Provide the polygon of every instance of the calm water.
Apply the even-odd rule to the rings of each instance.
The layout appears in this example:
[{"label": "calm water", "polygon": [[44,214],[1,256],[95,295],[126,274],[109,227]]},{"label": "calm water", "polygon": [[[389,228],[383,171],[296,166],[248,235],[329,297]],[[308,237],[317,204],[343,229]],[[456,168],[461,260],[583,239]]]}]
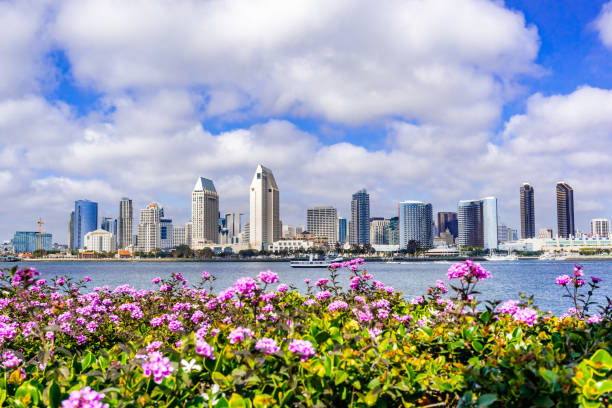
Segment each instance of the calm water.
[{"label": "calm water", "polygon": [[[83,262],[50,262],[48,263],[21,263],[19,267],[30,266],[35,267],[45,279],[60,275],[66,275],[79,279],[87,275],[92,277],[91,287],[107,285],[113,287],[127,283],[138,289],[152,288],[151,280],[156,276],[167,277],[172,272],[180,272],[191,282],[199,281],[201,271],[205,270],[216,276],[215,290],[221,290],[233,284],[237,278],[244,276],[256,276],[260,271],[269,269],[279,274],[282,283],[293,284],[301,290],[305,289],[304,278],[315,279],[328,276],[327,269],[296,269],[289,267],[288,263],[265,263],[145,262],[122,263],[115,262],[101,263]],[[554,284],[556,277],[561,274],[573,274],[573,262],[533,260],[535,261],[504,261],[482,262],[483,266],[491,272],[493,278],[480,283],[481,299],[485,300],[508,299],[518,299],[519,292],[535,296],[535,303],[544,311],[552,310],[556,315],[567,311],[570,299],[562,298],[564,289]],[[428,286],[434,285],[437,279],[446,280],[446,272],[451,264],[450,262],[421,262],[405,264],[368,263],[366,267],[376,278],[402,292],[408,298],[424,294]],[[586,277],[595,276],[602,278],[599,300],[603,301],[604,295],[612,296],[612,261],[588,261],[583,263]],[[14,263],[0,263],[0,268],[13,267]],[[344,286],[348,288],[348,279],[344,279]]]}]

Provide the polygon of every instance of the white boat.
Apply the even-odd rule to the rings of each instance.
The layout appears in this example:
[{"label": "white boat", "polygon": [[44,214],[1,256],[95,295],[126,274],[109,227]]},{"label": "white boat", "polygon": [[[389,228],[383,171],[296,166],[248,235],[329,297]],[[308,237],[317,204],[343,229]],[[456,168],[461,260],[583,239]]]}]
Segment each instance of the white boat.
[{"label": "white boat", "polygon": [[518,256],[514,255],[503,255],[496,254],[489,256],[485,257],[485,260],[490,261],[514,261],[518,260]]},{"label": "white boat", "polygon": [[315,260],[311,253],[308,260],[302,260],[290,261],[290,266],[294,268],[327,268],[333,263],[342,262],[343,260],[342,258]]}]

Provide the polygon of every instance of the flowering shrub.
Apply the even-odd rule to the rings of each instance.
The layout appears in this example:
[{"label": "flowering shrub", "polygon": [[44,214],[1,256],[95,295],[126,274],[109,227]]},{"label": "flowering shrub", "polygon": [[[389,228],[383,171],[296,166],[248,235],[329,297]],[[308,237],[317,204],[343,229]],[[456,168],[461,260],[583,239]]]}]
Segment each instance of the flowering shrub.
[{"label": "flowering shrub", "polygon": [[[158,290],[137,290],[125,284],[116,288],[95,287],[92,293],[83,293],[84,284],[63,276],[46,282],[34,269],[4,270],[0,276],[0,406],[97,407],[157,407],[380,406],[453,406],[472,407],[495,406],[607,406],[610,396],[608,351],[611,344],[610,303],[594,314],[591,296],[601,280],[595,277],[587,284],[581,267],[575,268],[574,277],[559,277],[556,283],[569,290],[573,312],[559,318],[539,311],[530,298],[480,305],[475,286],[492,274],[471,260],[449,268],[448,282],[438,281],[424,294],[409,300],[365,271],[363,259],[332,264],[328,276],[306,281],[309,290],[302,295],[279,281],[278,275],[266,270],[255,278],[239,278],[233,286],[213,292],[214,277],[203,271],[201,281],[192,286],[179,274],[152,280]],[[580,291],[588,286],[589,292],[584,297]]]}]

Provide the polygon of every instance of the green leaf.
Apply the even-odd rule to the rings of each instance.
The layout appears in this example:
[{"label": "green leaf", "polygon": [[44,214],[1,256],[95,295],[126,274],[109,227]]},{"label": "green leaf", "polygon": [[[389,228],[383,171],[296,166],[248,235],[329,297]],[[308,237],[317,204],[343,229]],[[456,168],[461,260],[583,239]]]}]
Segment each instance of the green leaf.
[{"label": "green leaf", "polygon": [[475,351],[480,352],[482,351],[484,347],[481,343],[477,341],[473,341],[471,344]]},{"label": "green leaf", "polygon": [[605,381],[597,382],[596,384],[597,390],[600,396],[601,395],[605,393],[609,393],[612,392],[612,380],[603,380]]},{"label": "green leaf", "polygon": [[33,405],[38,405],[40,398],[40,393],[38,389],[33,385],[29,382],[26,382],[17,389],[15,393],[15,397],[20,398],[25,397],[29,395]]},{"label": "green leaf", "polygon": [[428,336],[432,336],[433,334],[433,329],[430,328],[426,326],[422,326],[424,327],[420,327],[420,330],[427,334]]},{"label": "green leaf", "polygon": [[540,367],[539,373],[541,376],[547,383],[552,384],[556,383],[559,377],[557,374],[547,369],[541,368]]},{"label": "green leaf", "polygon": [[334,380],[335,385],[337,385],[341,384],[347,380],[348,378],[348,373],[344,371],[341,370],[336,372]]},{"label": "green leaf", "polygon": [[91,364],[93,358],[92,357],[92,353],[89,351],[87,351],[84,355],[81,360],[81,364],[82,370],[81,372],[85,371]]},{"label": "green leaf", "polygon": [[482,394],[478,399],[476,403],[477,407],[485,407],[489,406],[494,403],[497,399],[497,395],[495,394]]},{"label": "green leaf", "polygon": [[590,359],[591,362],[596,363],[597,366],[602,367],[608,369],[612,369],[612,357],[607,351],[603,349],[598,349]]},{"label": "green leaf", "polygon": [[55,408],[60,406],[62,401],[60,388],[55,381],[51,381],[46,389],[47,399],[46,403],[51,407]]},{"label": "green leaf", "polygon": [[238,394],[233,393],[229,401],[229,407],[232,408],[247,408],[247,404],[243,398]]},{"label": "green leaf", "polygon": [[491,314],[487,311],[486,311],[480,314],[480,319],[484,324],[488,323],[491,317]]},{"label": "green leaf", "polygon": [[372,406],[375,405],[378,399],[378,394],[369,393],[364,396],[364,401],[368,406]]}]

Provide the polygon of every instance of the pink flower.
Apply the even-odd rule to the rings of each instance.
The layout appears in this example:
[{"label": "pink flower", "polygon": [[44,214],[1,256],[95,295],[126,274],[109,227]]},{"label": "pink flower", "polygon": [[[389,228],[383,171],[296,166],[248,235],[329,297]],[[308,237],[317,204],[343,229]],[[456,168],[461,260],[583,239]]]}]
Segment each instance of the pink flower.
[{"label": "pink flower", "polygon": [[2,366],[5,368],[10,368],[17,367],[23,360],[19,358],[15,355],[13,351],[7,351],[2,354],[3,363],[2,361]]},{"label": "pink flower", "polygon": [[369,334],[371,339],[377,338],[381,333],[382,335],[382,330],[378,328],[372,328],[368,329],[368,331]]},{"label": "pink flower", "polygon": [[333,302],[328,306],[328,310],[331,312],[334,312],[340,309],[348,310],[349,306],[348,307],[348,303],[345,302],[340,300],[338,300]]},{"label": "pink flower", "polygon": [[161,277],[157,277],[152,280],[152,284],[157,284],[162,281]]},{"label": "pink flower", "polygon": [[588,321],[588,323],[596,324],[601,322],[603,320],[601,315],[593,315],[589,317],[587,321]]},{"label": "pink flower", "polygon": [[277,274],[269,270],[265,271],[261,271],[257,277],[260,282],[268,284],[271,284],[279,281],[279,278]]},{"label": "pink flower", "polygon": [[311,279],[307,278],[308,279],[304,279],[305,284],[308,285],[311,283]]},{"label": "pink flower", "polygon": [[251,338],[253,337],[253,333],[250,329],[246,328],[239,327],[231,331],[228,337],[230,341],[231,345],[236,343],[241,342],[247,338]]},{"label": "pink flower", "polygon": [[330,292],[325,290],[326,291],[321,291],[316,294],[315,297],[319,300],[323,300],[328,298],[331,297],[331,293]]},{"label": "pink flower", "polygon": [[86,276],[82,279],[86,282],[91,282],[92,278],[88,276]]},{"label": "pink flower", "polygon": [[556,284],[564,286],[568,284],[572,281],[572,278],[570,276],[566,275],[561,275],[556,278]]},{"label": "pink flower", "polygon": [[264,337],[257,342],[255,346],[255,349],[262,351],[266,354],[270,354],[278,352],[280,349],[277,344],[277,341],[273,339],[267,338]]},{"label": "pink flower", "polygon": [[244,277],[238,279],[234,285],[234,289],[240,294],[247,297],[253,297],[253,291],[257,288],[257,284],[255,280],[249,277]]},{"label": "pink flower", "polygon": [[281,292],[285,292],[289,290],[289,286],[288,286],[285,284],[279,284],[277,287],[277,291],[283,293]]},{"label": "pink flower", "polygon": [[602,281],[602,279],[597,277],[592,276],[590,277],[593,283],[598,283]]},{"label": "pink flower", "polygon": [[317,304],[317,301],[314,299],[308,299],[302,303],[304,304],[302,305],[307,306],[311,306]]},{"label": "pink flower", "polygon": [[214,355],[214,351],[213,347],[208,344],[203,338],[196,336],[196,353],[205,357],[213,360],[215,359]]},{"label": "pink flower", "polygon": [[529,326],[533,326],[533,325],[537,319],[538,314],[535,310],[528,308],[519,308],[513,315],[513,319],[518,322],[527,324]]},{"label": "pink flower", "polygon": [[306,340],[292,340],[289,346],[289,351],[300,356],[302,361],[308,360],[309,356],[315,355],[315,351],[312,343]]},{"label": "pink flower", "polygon": [[106,394],[96,392],[88,386],[80,390],[76,390],[71,392],[68,399],[62,402],[62,408],[107,408],[110,406],[102,402]]},{"label": "pink flower", "polygon": [[418,296],[415,298],[411,299],[410,303],[414,305],[416,305],[424,302],[424,300],[422,296]]},{"label": "pink flower", "polygon": [[479,264],[475,263],[471,260],[466,260],[468,261],[451,266],[448,271],[447,276],[449,280],[454,278],[461,279],[468,277],[472,277],[477,279],[478,281],[489,278],[491,277],[490,272],[485,269]]},{"label": "pink flower", "polygon": [[505,313],[513,315],[514,314],[519,310],[518,306],[519,301],[513,300],[508,300],[502,304],[497,307],[497,310],[502,313]]},{"label": "pink flower", "polygon": [[574,265],[574,277],[582,277],[584,274],[582,268],[583,270],[583,266],[579,265]]},{"label": "pink flower", "polygon": [[203,271],[201,275],[204,280],[208,280],[212,277],[211,276],[207,271]]},{"label": "pink flower", "polygon": [[315,284],[315,286],[319,287],[324,285],[328,283],[329,281],[329,279],[325,278],[320,278]]},{"label": "pink flower", "polygon": [[152,351],[145,357],[145,361],[140,365],[143,370],[143,376],[148,377],[153,376],[155,382],[158,384],[162,382],[164,378],[168,378],[174,370],[168,358],[163,356],[162,352],[156,351]]}]

